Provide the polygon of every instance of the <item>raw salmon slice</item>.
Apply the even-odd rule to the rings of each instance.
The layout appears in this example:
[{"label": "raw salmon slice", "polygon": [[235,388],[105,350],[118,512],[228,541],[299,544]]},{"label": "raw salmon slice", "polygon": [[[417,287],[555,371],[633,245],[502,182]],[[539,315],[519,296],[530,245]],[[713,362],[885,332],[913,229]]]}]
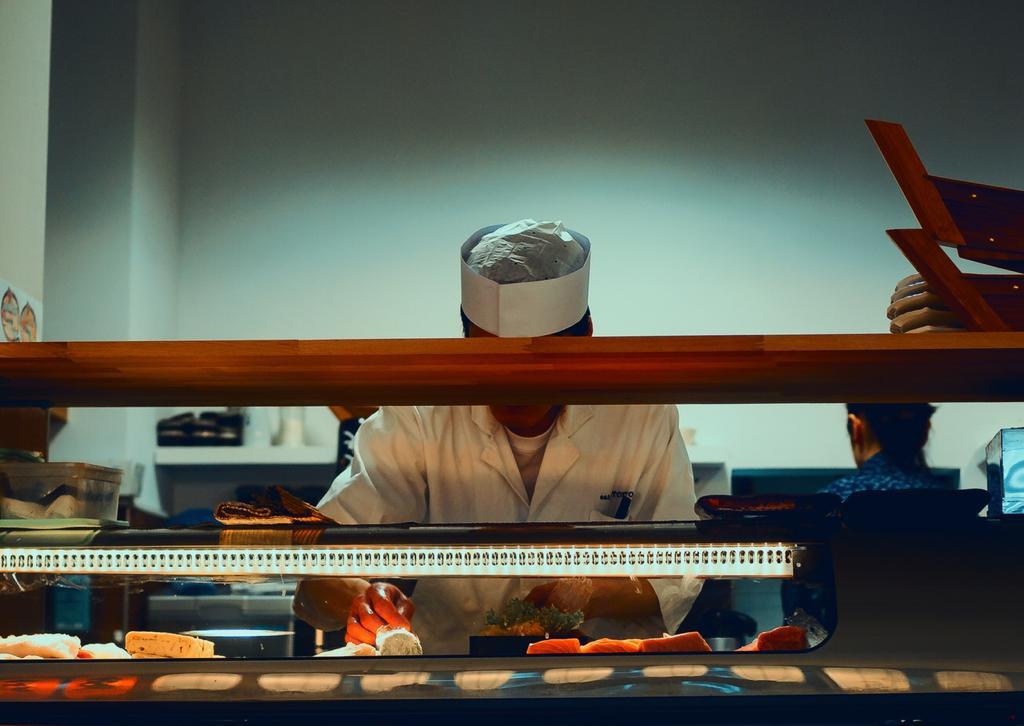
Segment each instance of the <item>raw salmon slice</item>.
[{"label": "raw salmon slice", "polygon": [[527,654],[576,654],[581,652],[581,648],[580,641],[576,638],[568,638],[564,639],[549,639],[529,644],[527,648]]},{"label": "raw salmon slice", "polygon": [[806,631],[802,628],[795,626],[783,626],[762,633],[757,637],[758,650],[762,651],[783,650],[806,650],[808,646]]},{"label": "raw salmon slice", "polygon": [[694,631],[666,637],[646,639],[641,642],[641,652],[656,653],[711,652],[712,649],[700,633]]},{"label": "raw salmon slice", "polygon": [[636,639],[630,639],[622,640],[606,638],[602,638],[591,642],[581,647],[580,652],[585,654],[602,653],[632,653],[639,652],[642,640]]},{"label": "raw salmon slice", "polygon": [[775,651],[793,651],[806,650],[808,646],[806,631],[802,628],[795,626],[781,626],[772,630],[760,633],[754,641],[749,644],[738,649],[740,651],[754,651],[758,652]]}]

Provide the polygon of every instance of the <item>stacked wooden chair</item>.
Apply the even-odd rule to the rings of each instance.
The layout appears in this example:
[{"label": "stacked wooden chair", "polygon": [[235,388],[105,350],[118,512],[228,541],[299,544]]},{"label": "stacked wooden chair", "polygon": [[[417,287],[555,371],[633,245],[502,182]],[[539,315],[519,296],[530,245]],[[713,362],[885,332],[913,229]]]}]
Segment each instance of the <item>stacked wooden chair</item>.
[{"label": "stacked wooden chair", "polygon": [[[890,230],[886,232],[920,274],[900,282],[889,311],[895,333],[933,330],[1024,331],[1024,241],[1024,192],[929,175],[901,124],[868,120],[867,125],[922,228]],[[964,274],[941,247],[952,247],[960,258],[980,262],[1010,271],[1012,274]]]}]

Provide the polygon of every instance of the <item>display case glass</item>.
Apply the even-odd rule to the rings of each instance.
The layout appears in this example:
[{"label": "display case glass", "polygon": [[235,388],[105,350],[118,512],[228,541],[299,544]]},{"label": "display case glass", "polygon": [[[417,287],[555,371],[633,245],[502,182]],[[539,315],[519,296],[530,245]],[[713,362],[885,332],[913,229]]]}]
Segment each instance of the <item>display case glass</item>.
[{"label": "display case glass", "polygon": [[[1024,597],[1024,526],[1009,518],[924,516],[948,509],[893,510],[875,500],[855,509],[799,518],[665,522],[613,521],[450,524],[363,526],[239,526],[96,522],[63,529],[14,525],[0,531],[0,608],[5,636],[26,637],[29,648],[0,661],[0,721],[109,722],[145,714],[154,720],[291,718],[304,707],[322,716],[470,715],[496,721],[501,712],[520,722],[539,713],[627,718],[731,713],[752,722],[807,713],[807,704],[827,705],[848,721],[857,712],[915,717],[1011,713],[1024,689],[1019,604]],[[309,405],[338,400],[364,405],[612,404],[833,402],[847,400],[1019,400],[1024,397],[1024,340],[1017,334],[852,336],[414,341],[220,341],[205,343],[43,344],[0,354],[0,396],[5,406]],[[418,604],[411,627],[422,630],[422,654],[362,655],[346,651],[342,633],[348,611],[336,607],[332,621],[308,624],[294,613],[305,587],[355,578],[393,583]],[[536,588],[556,580],[595,587],[611,581],[658,596],[675,586],[680,607],[626,634],[586,616],[581,623],[516,632],[510,614],[535,614],[521,604]],[[432,642],[425,624],[434,584],[454,582],[479,595],[437,613],[457,625],[458,637]],[[182,636],[210,643],[154,658],[130,642],[155,636]],[[580,651],[529,652],[531,644],[574,638]],[[803,635],[797,642],[769,634],[780,628]],[[60,649],[65,637],[78,639],[75,654]],[[616,645],[583,649],[605,637]]]},{"label": "display case glass", "polygon": [[[85,643],[123,640],[129,631],[159,631],[170,622],[176,632],[207,633],[231,656],[313,656],[338,637],[316,631],[312,640],[292,637],[303,622],[292,615],[291,601],[299,584],[353,579],[397,582],[429,610],[430,580],[462,580],[460,592],[476,598],[476,606],[452,613],[473,636],[439,651],[425,636],[424,650],[436,655],[525,654],[527,646],[552,636],[537,619],[542,607],[530,609],[529,594],[544,583],[568,583],[589,593],[613,583],[639,593],[643,587],[684,589],[673,634],[684,625],[700,638],[674,646],[665,640],[658,653],[715,652],[755,646],[757,634],[795,621],[805,639],[776,646],[776,650],[808,649],[807,628],[815,645],[825,639],[832,624],[832,586],[828,550],[820,532],[706,522],[363,526],[335,527],[208,527],[152,530],[109,529],[8,530],[0,534],[0,587],[10,598],[41,590],[48,604],[47,633],[61,626]],[[557,635],[579,638],[583,644],[624,631],[585,619],[583,611],[569,612],[571,597],[565,609],[571,617]],[[663,638],[666,627],[660,616],[632,623],[629,640]],[[810,592],[821,610],[810,613],[798,604]],[[114,609],[118,618],[93,619],[89,613]],[[502,611],[514,607],[521,622],[509,623]],[[120,606],[127,598],[142,601],[131,611]],[[613,646],[587,655],[620,652]],[[518,652],[508,638],[521,639]],[[248,638],[254,647],[241,647]]]}]

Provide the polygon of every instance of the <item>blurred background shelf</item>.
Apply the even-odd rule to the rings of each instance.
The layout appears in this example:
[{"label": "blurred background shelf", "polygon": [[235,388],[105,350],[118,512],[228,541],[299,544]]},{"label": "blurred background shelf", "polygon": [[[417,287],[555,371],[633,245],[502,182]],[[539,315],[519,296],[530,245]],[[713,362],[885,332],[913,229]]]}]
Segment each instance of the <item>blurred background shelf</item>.
[{"label": "blurred background shelf", "polygon": [[241,446],[201,447],[156,447],[154,454],[155,471],[161,505],[166,513],[176,513],[191,509],[212,509],[218,502],[237,499],[244,488],[250,487],[258,489],[273,485],[284,486],[315,503],[331,484],[336,474],[336,448],[332,446],[274,447],[251,447]]},{"label": "blurred background shelf", "polygon": [[725,466],[728,458],[728,453],[723,449],[697,444],[686,446],[689,458],[693,467],[711,469],[720,468]]},{"label": "blurred background shelf", "polygon": [[159,447],[155,450],[154,463],[159,466],[274,466],[289,465],[334,466],[336,459],[336,448],[326,446],[280,447],[249,447],[245,446],[193,447]]},{"label": "blurred background shelf", "polygon": [[730,472],[727,463],[729,459],[729,452],[724,449],[698,444],[694,444],[686,446],[693,472],[696,497],[712,494],[727,494],[730,490]]}]

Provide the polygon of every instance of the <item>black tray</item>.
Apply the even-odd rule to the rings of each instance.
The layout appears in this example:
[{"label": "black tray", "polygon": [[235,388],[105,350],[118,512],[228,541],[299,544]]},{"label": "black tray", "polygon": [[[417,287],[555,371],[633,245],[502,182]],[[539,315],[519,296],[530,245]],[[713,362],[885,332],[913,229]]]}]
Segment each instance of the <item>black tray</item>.
[{"label": "black tray", "polygon": [[541,636],[470,636],[469,656],[482,657],[510,657],[527,655],[527,646],[533,643],[548,639],[577,638],[582,645],[591,639],[577,634],[554,634],[547,637]]},{"label": "black tray", "polygon": [[929,529],[968,525],[981,521],[977,515],[990,501],[990,493],[981,489],[949,490],[929,489],[912,489],[887,491],[861,491],[852,493],[841,506],[841,519],[847,527],[859,529]]}]

